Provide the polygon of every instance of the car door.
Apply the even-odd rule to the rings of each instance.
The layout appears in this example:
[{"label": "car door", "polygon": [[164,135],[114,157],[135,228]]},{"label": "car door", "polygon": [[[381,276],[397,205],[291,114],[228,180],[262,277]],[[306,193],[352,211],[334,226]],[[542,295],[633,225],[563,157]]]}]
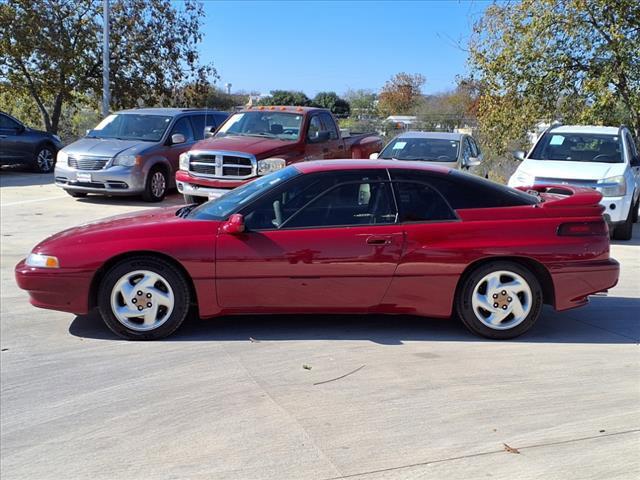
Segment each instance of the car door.
[{"label": "car door", "polygon": [[306,160],[321,160],[326,158],[330,158],[329,139],[325,139],[321,138],[322,132],[324,132],[324,127],[321,120],[320,114],[314,114],[310,117],[306,132],[305,159]]},{"label": "car door", "polygon": [[24,145],[24,127],[7,115],[0,113],[0,158],[5,161],[12,162],[18,162],[31,160],[32,150],[29,145]]},{"label": "car door", "polygon": [[[163,153],[171,165],[172,171],[171,177],[173,177],[179,166],[179,155],[189,149],[195,142],[195,137],[192,126],[188,117],[184,116],[177,119],[171,128]],[[180,133],[185,137],[185,142],[177,144],[171,144],[172,135]]]},{"label": "car door", "polygon": [[329,140],[325,144],[328,150],[325,154],[324,159],[330,159],[345,158],[344,141],[340,138],[335,121],[331,115],[325,112],[319,115],[323,126],[323,130],[329,132]]},{"label": "car door", "polygon": [[256,311],[263,309],[289,311],[365,311],[380,303],[395,271],[403,246],[402,227],[396,223],[397,213],[389,180],[384,178],[387,172],[379,170],[371,173],[329,173],[304,175],[244,209],[246,232],[238,235],[219,234],[216,251],[216,284],[218,300],[222,308]]}]

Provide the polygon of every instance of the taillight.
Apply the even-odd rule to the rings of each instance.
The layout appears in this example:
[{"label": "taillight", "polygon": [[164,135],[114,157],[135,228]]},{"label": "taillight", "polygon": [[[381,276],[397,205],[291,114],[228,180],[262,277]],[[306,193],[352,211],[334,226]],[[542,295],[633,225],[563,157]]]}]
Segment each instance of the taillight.
[{"label": "taillight", "polygon": [[605,221],[583,222],[578,222],[564,223],[559,226],[557,232],[558,236],[596,236],[607,235],[609,234],[608,227]]}]

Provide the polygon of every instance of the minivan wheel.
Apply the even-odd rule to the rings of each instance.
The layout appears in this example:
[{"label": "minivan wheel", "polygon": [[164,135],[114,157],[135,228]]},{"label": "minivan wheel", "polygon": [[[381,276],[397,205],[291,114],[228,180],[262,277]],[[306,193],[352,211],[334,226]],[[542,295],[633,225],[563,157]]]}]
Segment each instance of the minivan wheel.
[{"label": "minivan wheel", "polygon": [[496,261],[481,266],[467,275],[459,289],[456,300],[456,310],[465,326],[472,332],[491,339],[508,339],[516,337],[528,331],[536,322],[541,312],[543,301],[542,290],[536,277],[527,269],[517,263],[505,261]]},{"label": "minivan wheel", "polygon": [[180,271],[168,262],[158,258],[141,256],[123,260],[114,266],[106,273],[99,286],[97,297],[98,310],[107,327],[119,336],[131,340],[152,340],[162,338],[171,334],[182,324],[188,313],[190,301],[190,293],[186,280]]},{"label": "minivan wheel", "polygon": [[33,164],[34,170],[40,173],[50,173],[54,170],[55,164],[55,151],[49,146],[46,145],[39,148],[34,157]]},{"label": "minivan wheel", "polygon": [[153,167],[150,171],[147,177],[145,189],[142,196],[144,201],[153,202],[160,202],[165,198],[167,190],[168,180],[167,175],[163,169],[159,167]]}]

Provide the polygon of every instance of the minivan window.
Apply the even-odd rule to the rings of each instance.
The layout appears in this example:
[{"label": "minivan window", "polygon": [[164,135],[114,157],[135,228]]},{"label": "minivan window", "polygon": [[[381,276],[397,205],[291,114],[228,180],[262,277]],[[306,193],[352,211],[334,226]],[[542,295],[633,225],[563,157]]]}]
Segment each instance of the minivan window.
[{"label": "minivan window", "polygon": [[156,142],[160,141],[172,119],[170,116],[139,114],[114,114],[110,115],[104,119],[92,130],[87,135],[88,138],[111,138],[123,140],[136,140]]},{"label": "minivan window", "polygon": [[552,131],[545,133],[528,158],[535,160],[571,161],[580,162],[619,163],[623,162],[619,135],[615,135],[584,133],[572,133],[568,132],[556,133]]},{"label": "minivan window", "polygon": [[193,126],[193,129],[195,140],[202,140],[204,137],[204,132],[206,124],[205,119],[206,119],[205,115],[191,115],[190,119]]},{"label": "minivan window", "polygon": [[185,141],[188,143],[194,141],[194,136],[192,128],[188,118],[183,116],[182,118],[178,119],[175,124],[171,132],[171,135],[177,134],[181,134],[185,137]]}]

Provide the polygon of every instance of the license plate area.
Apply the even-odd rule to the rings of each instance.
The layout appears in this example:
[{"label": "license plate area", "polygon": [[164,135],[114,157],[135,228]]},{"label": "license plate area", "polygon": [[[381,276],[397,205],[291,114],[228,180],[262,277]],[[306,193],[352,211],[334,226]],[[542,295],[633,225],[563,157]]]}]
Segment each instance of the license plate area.
[{"label": "license plate area", "polygon": [[76,177],[77,182],[87,183],[91,183],[92,181],[92,177],[90,173],[78,173],[77,172]]},{"label": "license plate area", "polygon": [[227,189],[211,189],[207,191],[208,199],[210,200],[214,200],[229,192],[231,190]]}]

